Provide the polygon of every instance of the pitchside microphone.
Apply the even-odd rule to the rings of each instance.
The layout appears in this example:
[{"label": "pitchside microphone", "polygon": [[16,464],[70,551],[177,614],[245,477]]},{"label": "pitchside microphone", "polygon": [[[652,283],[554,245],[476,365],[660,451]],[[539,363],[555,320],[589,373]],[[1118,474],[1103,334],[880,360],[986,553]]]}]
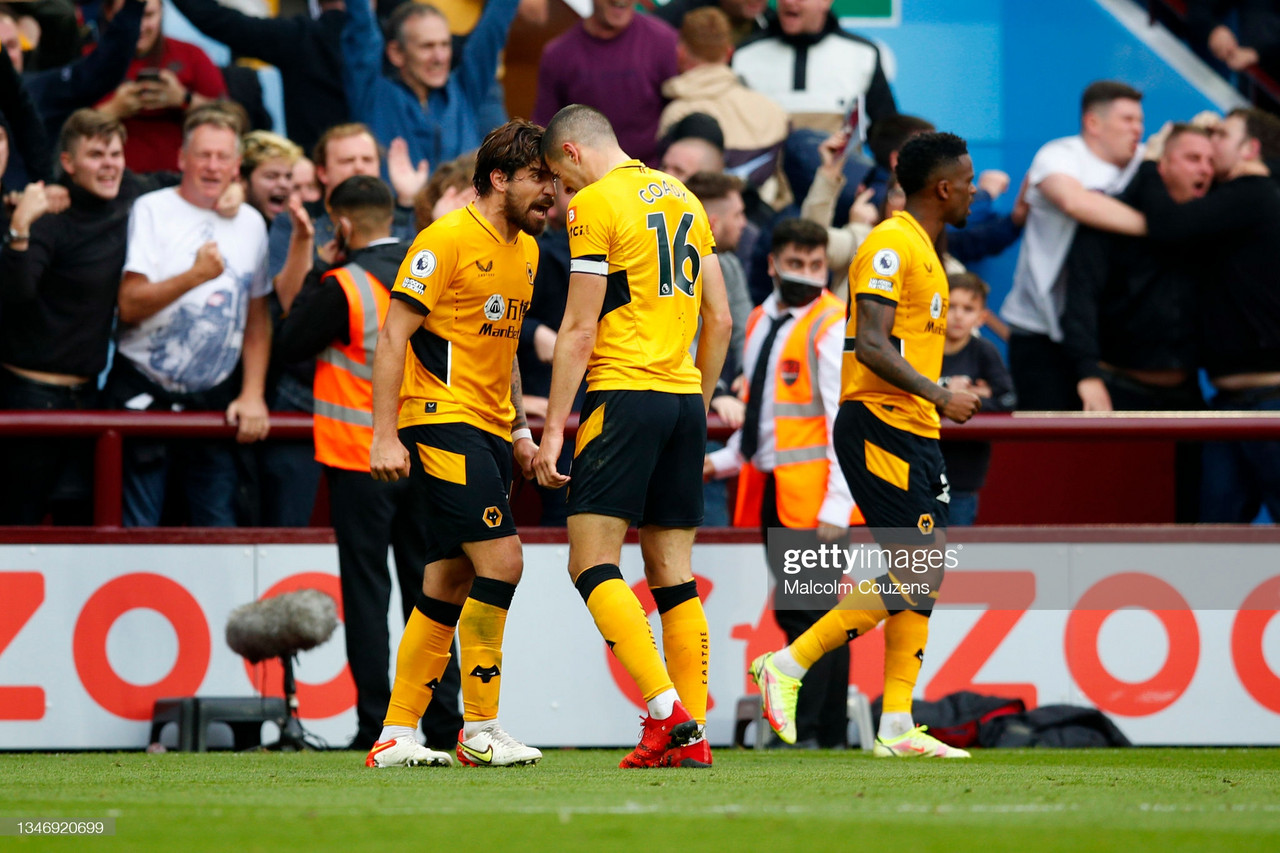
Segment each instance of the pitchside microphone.
[{"label": "pitchside microphone", "polygon": [[328,640],[338,624],[336,601],[330,596],[315,589],[304,589],[267,598],[241,606],[229,615],[226,627],[226,640],[230,648],[252,663],[275,657],[279,657],[283,668],[283,686],[289,717],[282,721],[280,739],[271,749],[299,750],[312,747],[300,722],[292,659],[298,652],[312,649]]},{"label": "pitchside microphone", "polygon": [[338,625],[336,603],[332,597],[318,590],[304,589],[267,598],[241,606],[229,615],[226,627],[226,640],[230,648],[253,663],[276,657],[287,657],[315,647],[328,640]]}]

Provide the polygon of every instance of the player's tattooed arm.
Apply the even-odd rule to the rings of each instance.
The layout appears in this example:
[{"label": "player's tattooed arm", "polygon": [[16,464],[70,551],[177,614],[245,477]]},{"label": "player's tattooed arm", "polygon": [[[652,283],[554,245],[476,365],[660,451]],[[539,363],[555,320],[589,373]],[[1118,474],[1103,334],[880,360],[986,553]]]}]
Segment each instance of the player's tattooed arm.
[{"label": "player's tattooed arm", "polygon": [[895,305],[867,298],[857,298],[857,331],[855,357],[882,379],[905,391],[928,400],[938,406],[942,406],[949,395],[947,391],[914,369],[891,342],[890,337],[896,311]]},{"label": "player's tattooed arm", "polygon": [[523,404],[522,381],[517,358],[513,359],[511,377],[511,398],[515,411],[512,427],[514,458],[524,477],[532,480],[534,476],[533,461],[539,446],[534,443],[529,433],[527,419]]},{"label": "player's tattooed arm", "polygon": [[979,398],[969,391],[949,391],[930,380],[910,365],[890,339],[896,311],[896,304],[860,294],[857,299],[857,331],[855,353],[857,359],[883,380],[934,404],[944,416],[961,423],[971,417],[981,405]]},{"label": "player's tattooed arm", "polygon": [[512,425],[512,430],[527,428],[528,423],[523,404],[522,383],[518,359],[513,359],[511,372],[510,395],[515,411],[515,415]]}]

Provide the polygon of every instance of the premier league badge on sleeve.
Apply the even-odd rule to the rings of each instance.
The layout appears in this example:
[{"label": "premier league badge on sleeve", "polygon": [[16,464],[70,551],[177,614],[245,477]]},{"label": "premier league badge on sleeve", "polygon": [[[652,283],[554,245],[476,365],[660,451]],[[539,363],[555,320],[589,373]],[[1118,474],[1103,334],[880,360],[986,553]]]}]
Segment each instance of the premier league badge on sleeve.
[{"label": "premier league badge on sleeve", "polygon": [[418,278],[426,278],[431,276],[434,272],[437,266],[437,260],[434,254],[429,250],[422,250],[414,256],[410,266],[411,273]]},{"label": "premier league badge on sleeve", "polygon": [[900,267],[900,260],[898,255],[894,250],[886,248],[879,251],[875,254],[872,264],[874,270],[877,274],[885,276],[892,276],[896,274]]}]

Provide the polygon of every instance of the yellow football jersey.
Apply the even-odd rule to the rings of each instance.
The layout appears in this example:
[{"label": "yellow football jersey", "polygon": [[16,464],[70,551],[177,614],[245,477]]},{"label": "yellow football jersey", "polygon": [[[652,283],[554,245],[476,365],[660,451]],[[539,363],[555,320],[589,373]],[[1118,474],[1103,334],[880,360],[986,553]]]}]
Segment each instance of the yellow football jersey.
[{"label": "yellow football jersey", "polygon": [[[905,210],[878,225],[859,247],[850,268],[850,291],[853,299],[873,299],[896,307],[891,337],[908,364],[935,383],[941,375],[950,287],[941,260],[923,227]],[[854,353],[857,319],[856,307],[849,312],[842,375],[842,400],[860,400],[885,423],[923,437],[938,438],[940,417],[934,404],[886,382],[857,360]]]},{"label": "yellow football jersey", "polygon": [[607,285],[593,352],[588,363],[588,390],[649,390],[676,393],[701,393],[700,375],[689,352],[698,324],[702,292],[701,259],[716,250],[709,223],[701,203],[674,177],[649,168],[635,159],[620,165],[576,194],[567,213],[572,272],[606,276]]},{"label": "yellow football jersey", "polygon": [[391,294],[426,315],[410,339],[400,394],[399,427],[432,423],[463,422],[508,439],[515,411],[510,398],[510,379],[523,319],[530,303],[538,259],[537,241],[521,231],[514,242],[506,243],[472,204],[440,218],[417,236],[401,266]]}]

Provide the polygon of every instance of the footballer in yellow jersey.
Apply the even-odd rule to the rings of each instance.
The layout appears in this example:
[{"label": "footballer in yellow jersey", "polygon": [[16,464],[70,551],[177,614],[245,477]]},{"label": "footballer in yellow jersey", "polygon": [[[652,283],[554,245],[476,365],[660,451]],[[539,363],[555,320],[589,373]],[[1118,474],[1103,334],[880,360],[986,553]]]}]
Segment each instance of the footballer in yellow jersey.
[{"label": "footballer in yellow jersey", "polygon": [[[909,366],[934,383],[940,379],[950,290],[943,264],[928,234],[910,213],[901,210],[872,230],[853,259],[849,278],[851,299],[876,301],[893,309],[891,341]],[[938,438],[940,420],[935,404],[884,379],[856,358],[857,313],[851,311],[847,326],[843,368],[841,402],[855,400],[865,402],[868,408],[890,426],[928,438]]]},{"label": "footballer in yellow jersey", "polygon": [[[568,497],[568,514],[601,514],[645,524],[692,529],[702,523],[701,462],[694,464],[692,455],[705,449],[707,399],[718,375],[719,363],[707,372],[705,340],[698,350],[705,363],[696,364],[689,351],[698,328],[705,288],[704,267],[713,267],[718,286],[723,286],[709,221],[699,200],[675,177],[650,168],[616,150],[618,156],[604,159],[588,170],[549,156],[548,164],[575,193],[566,215],[570,246],[570,304],[565,315],[572,321],[586,303],[574,297],[574,280],[600,298],[598,312],[582,319],[594,327],[586,365],[587,397],[581,410]],[[557,368],[555,363],[547,423],[556,430]],[[580,379],[560,368],[564,390]]]},{"label": "footballer in yellow jersey", "polygon": [[516,353],[523,317],[530,304],[539,249],[535,238],[522,231],[510,242],[500,237],[472,203],[437,220],[420,233],[408,251],[391,292],[391,298],[401,300],[422,316],[420,327],[410,336],[400,394],[399,428],[420,424],[462,422],[506,439],[510,434],[515,413],[510,396],[511,365]]},{"label": "footballer in yellow jersey", "polygon": [[453,764],[453,755],[419,745],[412,735],[443,676],[456,630],[459,639],[464,721],[454,753],[464,765],[536,764],[542,753],[513,739],[497,723],[506,616],[524,565],[509,502],[514,457],[526,474],[537,450],[524,420],[516,352],[522,321],[531,297],[538,255],[533,236],[542,232],[553,200],[553,181],[541,158],[542,128],[517,118],[487,134],[477,153],[474,177],[477,201],[434,222],[417,237],[399,269],[379,337],[373,368],[373,431],[370,470],[375,480],[394,482],[406,476],[414,513],[400,512],[386,524],[419,524],[427,544],[421,594],[409,616],[397,655],[395,678],[382,732],[366,758],[368,768]]},{"label": "footballer in yellow jersey", "polygon": [[940,413],[962,423],[981,405],[978,397],[967,391],[949,391],[938,386],[944,349],[949,287],[935,244],[946,224],[964,225],[972,198],[972,163],[963,140],[950,134],[922,134],[909,153],[906,172],[898,177],[907,196],[906,209],[875,227],[859,247],[850,269],[851,310],[846,335],[841,408],[833,432],[833,442],[850,488],[870,527],[880,529],[916,529],[930,542],[934,530],[946,528],[949,490],[938,442]]},{"label": "footballer in yellow jersey", "polygon": [[901,149],[896,174],[907,198],[905,211],[876,227],[860,246],[850,272],[851,316],[847,331],[841,406],[833,429],[833,446],[849,487],[882,549],[888,552],[888,571],[870,582],[865,581],[788,646],[755,659],[748,672],[761,689],[765,716],[784,741],[795,742],[796,697],[804,677],[820,658],[885,622],[884,705],[873,753],[879,757],[969,758],[969,753],[942,743],[912,721],[912,697],[927,643],[929,618],[940,589],[949,555],[943,548],[950,496],[938,439],[938,413],[961,423],[979,409],[980,399],[973,393],[939,387],[949,288],[934,246],[946,225],[964,226],[975,189],[973,166],[964,140],[949,133],[930,133],[915,136]]},{"label": "footballer in yellow jersey", "polygon": [[[711,765],[711,752],[703,731],[707,709],[708,630],[690,565],[694,533],[703,520],[702,473],[708,404],[723,363],[731,327],[723,279],[705,210],[679,180],[634,161],[621,149],[609,120],[589,106],[569,105],[552,117],[542,141],[546,165],[575,197],[567,212],[571,259],[568,301],[555,346],[551,386],[541,446],[532,467],[543,487],[568,485],[569,573],[603,637],[636,684],[648,708],[640,744],[621,763],[622,768]],[[665,660],[660,656],[643,610],[617,567],[628,525],[638,524],[646,577],[661,614]],[[569,477],[556,470],[570,407],[585,373],[588,385]],[[702,321],[696,359],[688,350]]]},{"label": "footballer in yellow jersey", "polygon": [[689,350],[696,333],[701,302],[701,258],[714,252],[715,246],[708,220],[700,202],[675,177],[650,169],[638,160],[627,160],[575,195],[567,213],[572,271],[606,275],[607,287],[596,339],[587,370],[587,390],[645,390],[695,394],[701,392],[701,378]]}]

